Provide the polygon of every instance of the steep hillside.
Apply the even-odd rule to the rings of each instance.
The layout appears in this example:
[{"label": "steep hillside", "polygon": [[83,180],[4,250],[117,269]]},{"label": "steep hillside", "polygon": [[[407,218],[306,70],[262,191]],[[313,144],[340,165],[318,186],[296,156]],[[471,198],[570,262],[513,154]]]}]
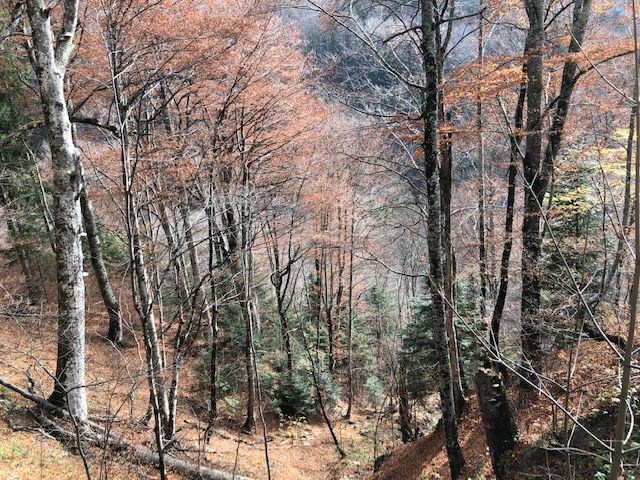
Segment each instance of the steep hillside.
[{"label": "steep hillside", "polygon": [[[566,384],[566,378],[561,378],[566,371],[567,363],[574,358],[570,350],[561,350],[548,356],[546,363],[549,379],[557,382],[556,387],[546,392],[564,405],[565,400],[569,412],[584,425],[604,438],[610,433],[615,409],[612,405],[616,366],[616,359],[604,342],[589,341],[582,342],[572,382],[572,391],[567,400],[565,389],[559,386]],[[568,478],[566,449],[560,448],[564,425],[564,414],[546,395],[525,390],[515,384],[509,390],[519,433],[519,443],[508,462],[508,470],[513,480],[527,478]],[[434,432],[412,443],[404,445],[394,450],[383,460],[379,471],[371,476],[369,480],[421,479],[449,479],[450,475],[444,444],[444,436],[441,428],[437,428]],[[487,479],[494,478],[476,395],[472,394],[469,398],[459,426],[460,440],[467,463],[466,477],[473,479]],[[571,456],[571,468],[575,478],[592,479],[603,463],[596,458]],[[567,426],[572,449],[594,450],[593,440],[572,422],[568,421]]]}]

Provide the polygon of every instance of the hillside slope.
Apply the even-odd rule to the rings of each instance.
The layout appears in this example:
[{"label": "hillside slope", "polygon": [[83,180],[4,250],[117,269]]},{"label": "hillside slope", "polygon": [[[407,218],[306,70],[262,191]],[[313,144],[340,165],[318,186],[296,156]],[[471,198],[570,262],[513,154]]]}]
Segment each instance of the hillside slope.
[{"label": "hillside slope", "polygon": [[[616,377],[616,359],[605,343],[589,340],[582,342],[572,382],[571,393],[567,400],[566,391],[559,385],[566,385],[567,364],[574,358],[570,350],[561,350],[548,356],[545,362],[545,371],[549,378],[559,384],[547,392],[563,404],[566,400],[572,416],[581,420],[583,424],[603,438],[607,438],[614,417],[612,409],[612,398]],[[564,416],[559,408],[555,407],[546,395],[524,390],[515,385],[508,389],[518,427],[519,442],[508,463],[513,480],[532,478],[568,478],[566,454],[556,450],[562,433]],[[444,444],[444,436],[441,428],[437,428],[433,433],[393,450],[383,462],[378,472],[372,475],[369,480],[404,480],[449,479],[450,475]],[[489,479],[494,478],[476,396],[472,394],[468,399],[466,408],[459,425],[459,437],[467,464],[466,477],[472,479]],[[579,479],[592,479],[601,463],[588,457],[582,458],[572,458],[572,475]],[[572,447],[593,450],[593,445],[588,436],[568,422]]]}]

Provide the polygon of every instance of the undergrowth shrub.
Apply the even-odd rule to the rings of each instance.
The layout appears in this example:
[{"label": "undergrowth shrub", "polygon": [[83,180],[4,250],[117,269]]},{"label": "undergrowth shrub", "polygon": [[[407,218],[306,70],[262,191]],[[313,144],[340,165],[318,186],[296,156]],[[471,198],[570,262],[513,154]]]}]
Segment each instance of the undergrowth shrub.
[{"label": "undergrowth shrub", "polygon": [[[294,418],[303,418],[307,419],[319,411],[319,404],[310,364],[302,361],[293,371],[281,370],[276,371],[270,370],[265,370],[260,373],[261,386],[269,399],[269,405],[272,410],[281,417]],[[330,374],[326,372],[316,372],[320,390],[326,409],[331,410],[336,406],[340,398],[339,388]]]},{"label": "undergrowth shrub", "polygon": [[273,389],[272,403],[272,407],[280,416],[287,417],[301,417],[308,418],[316,412],[316,404],[313,386],[308,377],[304,372],[294,370],[293,372],[283,372]]}]

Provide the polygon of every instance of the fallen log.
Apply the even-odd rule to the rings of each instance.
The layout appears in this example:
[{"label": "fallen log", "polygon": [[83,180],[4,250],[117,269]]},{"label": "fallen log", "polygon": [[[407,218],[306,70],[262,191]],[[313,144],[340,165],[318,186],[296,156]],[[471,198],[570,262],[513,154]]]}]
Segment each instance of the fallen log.
[{"label": "fallen log", "polygon": [[591,325],[592,324],[585,323],[584,328],[584,333],[590,338],[597,341],[607,341],[613,344],[618,346],[623,353],[626,348],[626,340],[618,335],[608,333],[603,331],[601,332]]},{"label": "fallen log", "polygon": [[[95,446],[102,448],[106,445],[115,450],[130,452],[137,463],[157,467],[159,463],[159,453],[141,445],[133,446],[122,437],[91,421],[78,422],[82,427],[80,433],[83,440]],[[165,466],[175,473],[191,478],[206,480],[252,480],[252,479],[210,468],[180,459],[165,451],[164,456]],[[36,396],[9,382],[0,377],[0,384],[27,399],[46,410],[60,417],[72,419],[68,411],[53,404],[44,398]],[[50,419],[36,415],[37,419],[47,427],[55,429],[56,435],[75,442],[77,437],[75,433],[60,426]]]}]

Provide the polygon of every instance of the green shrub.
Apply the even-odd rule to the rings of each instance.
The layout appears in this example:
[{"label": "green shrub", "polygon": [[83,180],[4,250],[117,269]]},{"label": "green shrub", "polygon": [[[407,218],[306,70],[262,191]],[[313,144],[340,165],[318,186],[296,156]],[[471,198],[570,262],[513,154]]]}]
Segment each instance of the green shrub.
[{"label": "green shrub", "polygon": [[[317,373],[320,389],[325,407],[328,411],[333,410],[339,403],[341,395],[340,388],[334,377],[329,372],[321,371]],[[319,405],[317,407],[319,410]]]},{"label": "green shrub", "polygon": [[[319,411],[320,409],[310,364],[306,362],[300,361],[292,372],[284,370],[275,371],[265,369],[260,372],[260,378],[262,390],[268,396],[271,409],[280,416],[290,418],[303,418],[307,419]],[[330,374],[326,372],[316,372],[322,399],[327,410],[332,410],[338,404],[340,397],[339,388]]]},{"label": "green shrub", "polygon": [[313,386],[307,375],[299,371],[284,372],[274,386],[272,397],[272,406],[277,413],[284,417],[301,417],[308,418],[316,412],[317,407],[313,390]]},{"label": "green shrub", "polygon": [[365,381],[364,387],[366,392],[368,401],[374,405],[379,405],[383,401],[385,394],[385,388],[383,384],[377,376],[373,375],[367,377]]}]

